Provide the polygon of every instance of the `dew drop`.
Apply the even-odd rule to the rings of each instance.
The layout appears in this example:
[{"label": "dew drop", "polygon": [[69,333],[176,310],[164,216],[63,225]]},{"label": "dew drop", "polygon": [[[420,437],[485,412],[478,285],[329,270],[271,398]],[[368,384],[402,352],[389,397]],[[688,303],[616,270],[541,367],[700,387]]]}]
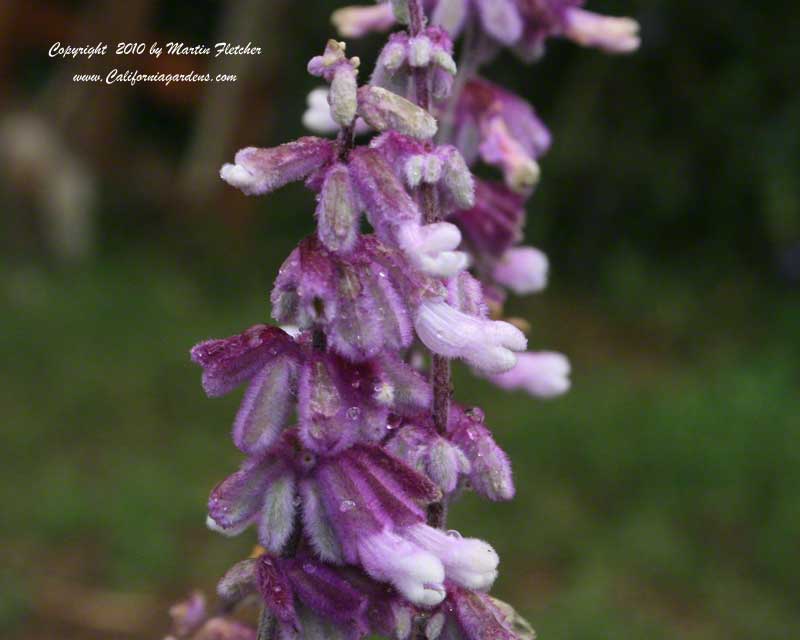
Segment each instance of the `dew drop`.
[{"label": "dew drop", "polygon": [[456,539],[462,539],[462,535],[459,531],[452,529],[446,532],[446,536]]},{"label": "dew drop", "polygon": [[348,417],[352,420],[357,420],[361,415],[361,408],[354,406],[349,408],[346,413]]},{"label": "dew drop", "polygon": [[345,513],[350,511],[355,508],[356,505],[354,501],[350,500],[344,500],[340,503],[339,508],[340,512]]},{"label": "dew drop", "polygon": [[467,436],[469,440],[474,441],[478,438],[478,434],[477,430],[473,427],[469,427],[467,430]]}]

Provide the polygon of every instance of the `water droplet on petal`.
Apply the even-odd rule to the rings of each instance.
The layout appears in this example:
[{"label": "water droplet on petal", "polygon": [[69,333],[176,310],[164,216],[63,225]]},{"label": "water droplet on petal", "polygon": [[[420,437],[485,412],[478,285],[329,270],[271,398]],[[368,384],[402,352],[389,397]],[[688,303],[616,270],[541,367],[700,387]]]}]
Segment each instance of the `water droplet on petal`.
[{"label": "water droplet on petal", "polygon": [[478,437],[478,433],[476,429],[470,426],[467,430],[467,436],[471,441],[475,441]]},{"label": "water droplet on petal", "polygon": [[313,564],[307,563],[303,565],[303,569],[306,573],[311,574],[315,573],[316,569],[316,568]]},{"label": "water droplet on petal", "polygon": [[446,532],[446,536],[456,539],[462,539],[462,535],[459,531],[451,529]]},{"label": "water droplet on petal", "polygon": [[344,500],[340,503],[339,508],[340,512],[345,513],[350,511],[355,508],[356,504],[353,500]]}]

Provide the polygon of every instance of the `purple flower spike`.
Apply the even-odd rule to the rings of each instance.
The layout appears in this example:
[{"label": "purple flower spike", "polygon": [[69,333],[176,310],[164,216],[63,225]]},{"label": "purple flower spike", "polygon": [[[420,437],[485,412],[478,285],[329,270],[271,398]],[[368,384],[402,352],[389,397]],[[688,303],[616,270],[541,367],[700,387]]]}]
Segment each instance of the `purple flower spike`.
[{"label": "purple flower spike", "polygon": [[415,318],[415,326],[417,334],[424,344],[435,353],[451,358],[460,358],[482,371],[489,373],[500,373],[513,368],[516,363],[514,352],[525,351],[527,340],[521,331],[507,322],[495,321],[468,315],[440,300],[428,300],[421,304]]},{"label": "purple flower spike", "polygon": [[483,412],[476,408],[464,411],[455,406],[451,414],[449,439],[464,452],[471,465],[469,478],[474,491],[493,501],[505,501],[513,498],[515,491],[513,483],[511,465],[507,455],[497,444],[484,424]]},{"label": "purple flower spike", "polygon": [[316,212],[318,224],[317,233],[320,240],[330,251],[344,255],[352,251],[357,239],[360,219],[360,212],[350,179],[349,172],[346,166],[339,164],[327,171],[324,180]]},{"label": "purple flower spike", "polygon": [[291,353],[294,347],[291,337],[282,329],[265,325],[255,325],[243,333],[229,338],[209,340],[198,344],[191,351],[191,360],[203,367],[203,387],[209,397],[218,397],[228,393],[244,382],[251,379],[268,364],[276,358],[284,354]]},{"label": "purple flower spike", "polygon": [[543,398],[552,398],[566,393],[570,387],[569,375],[571,367],[568,359],[563,354],[552,352],[531,352],[518,355],[517,365],[512,369],[504,373],[490,376],[490,380],[499,387],[508,390],[521,389],[527,391],[530,395]]},{"label": "purple flower spike", "polygon": [[546,255],[533,247],[517,247],[507,251],[495,266],[492,274],[493,278],[497,283],[510,289],[518,295],[525,295],[540,292],[546,287],[548,278],[549,262]]},{"label": "purple flower spike", "polygon": [[260,195],[268,193],[289,183],[303,179],[313,172],[331,161],[334,155],[334,145],[332,141],[314,137],[305,137],[292,142],[268,149],[250,147],[240,150],[236,155],[234,164],[225,164],[220,171],[221,178],[232,186],[238,188],[247,195]]},{"label": "purple flower spike", "polygon": [[406,135],[421,139],[430,139],[436,134],[438,126],[434,117],[410,101],[396,94],[381,87],[373,86],[363,86],[358,91],[358,113],[366,123],[379,132],[383,132],[391,130]]}]

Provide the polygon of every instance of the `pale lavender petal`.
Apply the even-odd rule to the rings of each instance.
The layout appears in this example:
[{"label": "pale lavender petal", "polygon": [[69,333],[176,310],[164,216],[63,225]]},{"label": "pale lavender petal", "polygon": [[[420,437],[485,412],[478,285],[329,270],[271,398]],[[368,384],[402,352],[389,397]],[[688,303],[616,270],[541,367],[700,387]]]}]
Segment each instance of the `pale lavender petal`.
[{"label": "pale lavender petal", "polygon": [[350,6],[339,9],[333,13],[331,20],[341,36],[348,38],[359,38],[374,32],[385,32],[395,24],[395,18],[390,3],[380,3],[372,6]]},{"label": "pale lavender petal", "polygon": [[488,320],[467,315],[442,301],[430,300],[422,303],[415,319],[415,326],[418,336],[427,347],[436,353],[451,358],[461,358],[484,372],[499,373],[511,369],[516,363],[515,352],[524,351],[528,341],[522,332],[511,324],[505,322]]},{"label": "pale lavender petal", "polygon": [[473,0],[481,19],[482,26],[489,35],[503,44],[509,46],[517,42],[523,34],[523,23],[514,0]]},{"label": "pale lavender petal", "polygon": [[640,47],[639,25],[636,21],[630,18],[608,17],[577,8],[570,8],[565,13],[565,23],[564,28],[566,36],[581,45],[595,47],[609,53],[625,54],[635,52]]},{"label": "pale lavender petal", "polygon": [[402,533],[403,537],[436,556],[443,564],[447,579],[459,585],[472,589],[486,590],[492,585],[497,575],[499,557],[492,547],[484,541],[472,538],[463,538],[453,533],[449,534],[425,524],[419,524],[404,529]]},{"label": "pale lavender petal", "polygon": [[525,295],[540,292],[547,286],[549,267],[549,262],[546,255],[534,247],[517,247],[509,250],[502,256],[493,269],[492,276],[497,283],[510,289],[518,295]]},{"label": "pale lavender petal", "polygon": [[531,352],[518,355],[517,365],[512,369],[504,373],[489,376],[493,383],[507,390],[521,389],[536,397],[549,398],[558,396],[567,392],[570,387],[570,376],[571,367],[568,359],[563,354],[552,352]]},{"label": "pale lavender petal", "polygon": [[439,0],[432,14],[431,20],[432,24],[442,26],[449,34],[454,39],[460,35],[467,17],[468,11],[468,0]]},{"label": "pale lavender petal", "polygon": [[412,603],[425,607],[438,605],[445,597],[444,583],[445,575],[444,567],[436,556],[420,548],[387,529],[361,539],[358,546],[360,561],[366,572],[377,580],[391,583],[400,593]]}]

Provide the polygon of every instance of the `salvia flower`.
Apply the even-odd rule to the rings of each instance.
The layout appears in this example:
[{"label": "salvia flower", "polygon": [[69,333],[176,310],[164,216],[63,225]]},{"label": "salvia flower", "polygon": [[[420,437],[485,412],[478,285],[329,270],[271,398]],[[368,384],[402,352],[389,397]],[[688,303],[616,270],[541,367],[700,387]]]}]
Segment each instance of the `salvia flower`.
[{"label": "salvia flower", "polygon": [[510,323],[469,315],[460,311],[442,300],[427,300],[420,305],[414,321],[417,334],[423,343],[433,352],[451,358],[461,358],[479,370],[489,373],[500,373],[514,367],[516,363],[515,352],[524,351],[528,341],[521,331]]},{"label": "salvia flower", "polygon": [[536,397],[547,398],[555,397],[566,393],[570,387],[570,376],[571,367],[568,359],[563,354],[552,352],[530,352],[519,355],[516,366],[507,372],[493,375],[489,377],[492,382],[503,389],[510,390],[521,389]]},{"label": "salvia flower", "polygon": [[[337,134],[335,139],[309,136],[272,148],[244,148],[220,172],[221,178],[247,195],[262,195],[299,180],[316,195],[316,233],[300,242],[281,267],[271,292],[272,316],[283,328],[259,324],[233,337],[203,341],[191,350],[207,394],[215,398],[247,385],[233,425],[233,443],[246,455],[239,468],[210,492],[207,519],[208,528],[233,537],[252,527],[260,545],[255,556],[231,568],[216,589],[226,613],[244,601],[259,600],[263,608],[259,631],[209,613],[200,595],[173,609],[174,640],[360,640],[373,633],[399,640],[425,636],[426,640],[533,640],[531,627],[509,607],[486,594],[496,578],[500,559],[488,543],[444,529],[445,507],[468,488],[493,501],[509,500],[515,492],[510,460],[492,436],[481,410],[452,403],[448,359],[460,359],[501,387],[550,398],[569,388],[569,361],[555,352],[528,353],[522,322],[500,321],[506,289],[521,295],[540,291],[547,283],[549,261],[541,251],[521,244],[526,202],[539,178],[538,159],[551,147],[550,133],[527,102],[476,75],[477,69],[503,45],[532,57],[552,35],[615,52],[629,51],[639,45],[635,22],[585,12],[582,0],[394,0],[336,11],[332,19],[342,34],[355,37],[403,23],[408,30],[391,35],[368,85],[358,87],[359,58],[347,58],[345,43],[331,40],[306,68],[330,86],[312,91],[303,124],[319,134]],[[463,44],[468,76],[457,82],[452,37],[467,29],[475,36]],[[474,180],[470,167],[482,161],[502,173],[502,182]],[[431,377],[425,377],[422,345],[430,351]],[[372,139],[359,145],[355,134],[370,132]],[[361,232],[364,217],[373,231]]]}]

